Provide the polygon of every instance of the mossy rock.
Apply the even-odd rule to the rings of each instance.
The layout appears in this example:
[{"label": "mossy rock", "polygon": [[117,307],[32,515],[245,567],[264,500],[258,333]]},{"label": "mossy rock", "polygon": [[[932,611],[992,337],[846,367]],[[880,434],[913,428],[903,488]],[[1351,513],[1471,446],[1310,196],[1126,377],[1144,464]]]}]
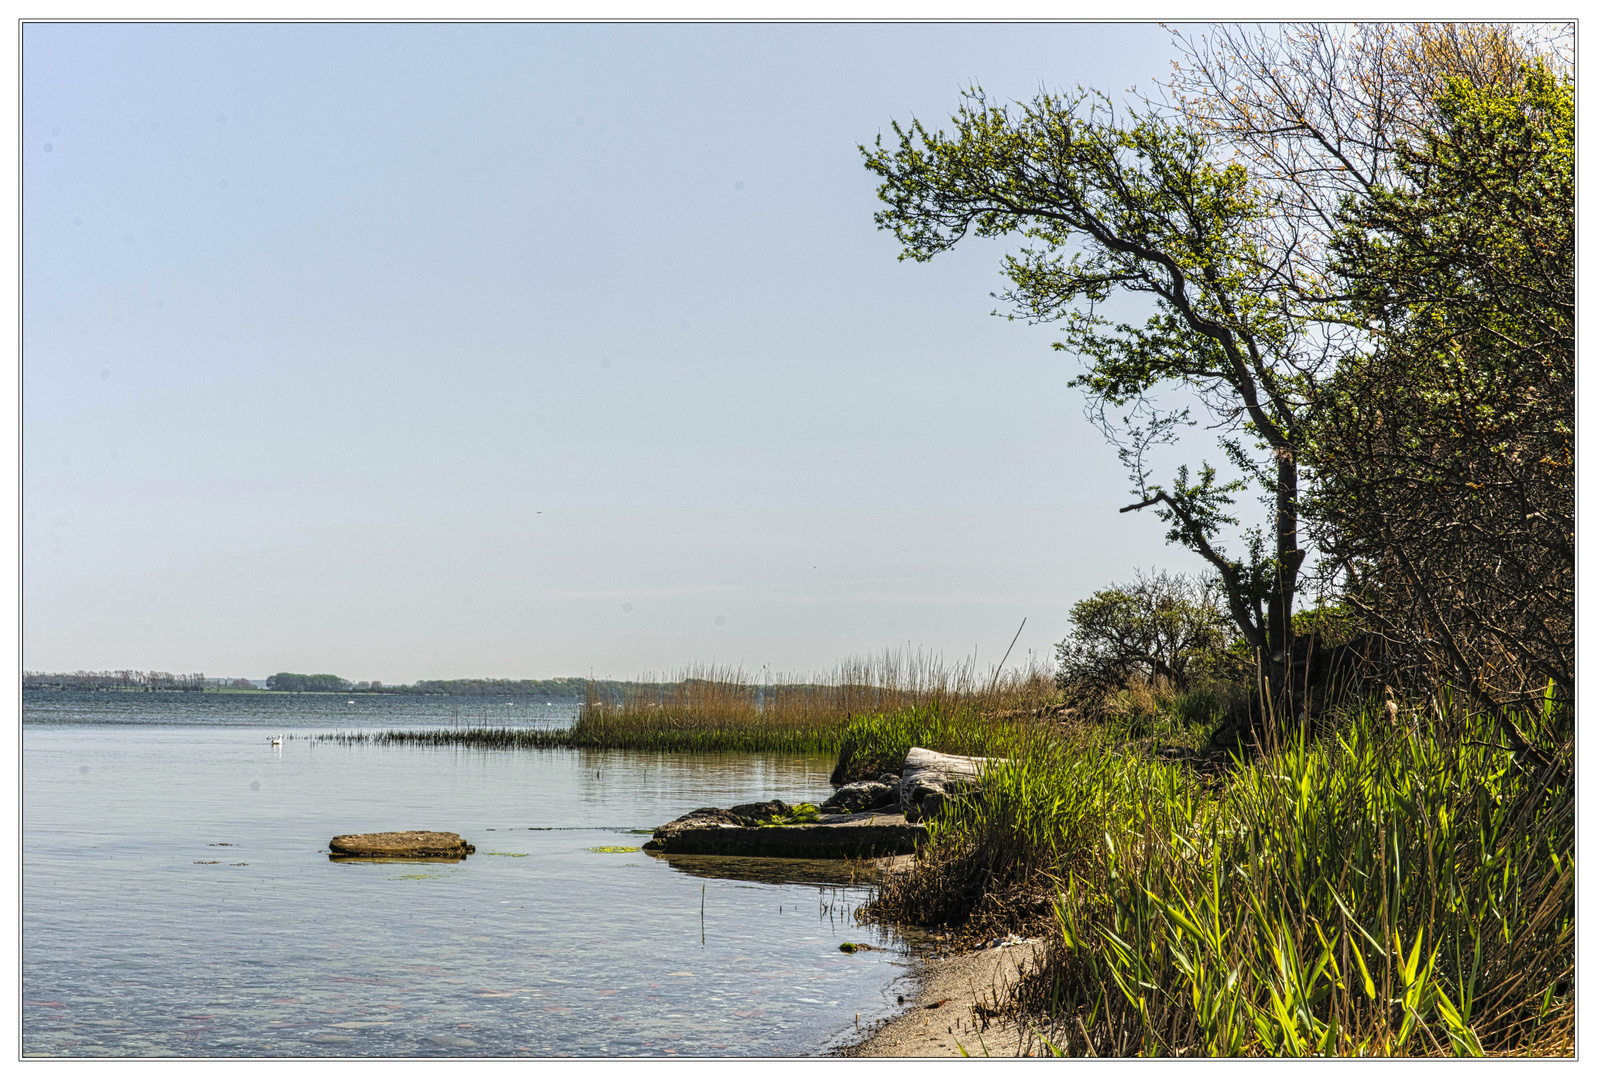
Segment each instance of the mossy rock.
[{"label": "mossy rock", "polygon": [[447,857],[462,858],[476,850],[474,845],[467,843],[457,833],[428,831],[399,831],[367,834],[349,834],[336,836],[328,843],[332,857],[429,858]]}]

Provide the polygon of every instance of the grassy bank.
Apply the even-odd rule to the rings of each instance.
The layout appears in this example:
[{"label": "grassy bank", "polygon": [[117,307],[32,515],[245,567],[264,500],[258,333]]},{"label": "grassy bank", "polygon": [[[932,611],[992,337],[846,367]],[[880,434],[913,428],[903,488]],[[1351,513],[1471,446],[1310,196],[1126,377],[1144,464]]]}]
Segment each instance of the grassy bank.
[{"label": "grassy bank", "polygon": [[[1519,721],[1546,748],[1549,763],[1530,768],[1499,744],[1489,723],[1459,715],[1409,715],[1396,727],[1376,707],[1344,716],[1318,733],[1284,740],[1216,784],[1186,766],[1128,748],[1113,729],[1010,727],[988,745],[1004,744],[1009,760],[988,770],[981,801],[962,803],[935,825],[932,845],[915,873],[885,888],[866,915],[990,931],[1003,927],[1052,930],[1049,960],[1026,985],[1019,1003],[1038,1016],[1059,1052],[1075,1055],[1410,1055],[1570,1053],[1573,1045],[1574,795],[1571,770],[1552,713]],[[879,740],[893,743],[907,717],[883,719]],[[964,752],[960,732],[935,748]]]},{"label": "grassy bank", "polygon": [[1048,935],[1044,964],[1020,987],[1016,1002],[1061,1054],[1114,1056],[1568,1054],[1573,1049],[1574,791],[1568,718],[1553,707],[1515,720],[1544,759],[1532,764],[1502,745],[1494,725],[1442,703],[1389,718],[1382,702],[1332,715],[1217,772],[1198,754],[1224,700],[1213,691],[1126,690],[1107,720],[1084,722],[1051,708],[1052,686],[1032,675],[983,686],[975,679],[889,679],[878,668],[874,684],[857,678],[752,682],[736,672],[700,671],[617,702],[589,701],[569,731],[471,729],[336,736],[343,740],[513,749],[550,747],[834,754],[837,782],[898,768],[910,746],[992,758],[980,799],[951,802],[913,873],[888,881],[864,916],[938,927],[974,938],[1011,930]]}]

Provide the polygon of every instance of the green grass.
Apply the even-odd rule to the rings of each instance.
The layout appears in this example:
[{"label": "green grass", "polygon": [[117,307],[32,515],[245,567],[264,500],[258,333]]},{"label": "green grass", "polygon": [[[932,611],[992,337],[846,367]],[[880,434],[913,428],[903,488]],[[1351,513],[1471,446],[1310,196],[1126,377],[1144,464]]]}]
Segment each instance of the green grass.
[{"label": "green grass", "polygon": [[1030,741],[1037,726],[1030,716],[997,715],[975,703],[930,704],[905,707],[889,712],[855,717],[842,732],[838,744],[838,763],[831,778],[834,783],[873,778],[885,772],[898,773],[910,748],[920,747],[944,753],[972,756],[1002,756],[1013,752]]},{"label": "green grass", "polygon": [[[1052,1015],[1050,1041],[1064,1053],[1124,1056],[1568,1054],[1573,1047],[1574,795],[1571,767],[1552,714],[1518,719],[1551,763],[1530,766],[1499,745],[1493,726],[1480,718],[1412,715],[1391,727],[1378,703],[1317,734],[1284,739],[1216,787],[1181,766],[1124,747],[1125,729],[1049,729],[1015,724],[940,730],[938,718],[891,717],[854,732],[857,747],[895,748],[907,737],[957,752],[997,750],[1006,760],[987,769],[980,799],[957,802],[933,825],[931,842],[916,871],[885,886],[867,915],[955,926],[1037,925],[1039,890],[1053,894],[1042,910],[1057,934],[1046,964],[1022,991],[1023,1004]],[[1177,734],[1185,724],[1169,703],[1164,722]]]}]

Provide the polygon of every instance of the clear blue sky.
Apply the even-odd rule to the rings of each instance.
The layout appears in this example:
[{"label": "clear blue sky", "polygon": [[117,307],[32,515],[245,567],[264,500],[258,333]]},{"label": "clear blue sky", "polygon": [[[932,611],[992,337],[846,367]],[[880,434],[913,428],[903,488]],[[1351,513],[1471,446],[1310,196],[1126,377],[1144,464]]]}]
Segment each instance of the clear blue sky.
[{"label": "clear blue sky", "polygon": [[1140,567],[1198,568],[1149,515],[1120,515],[1128,481],[1067,383],[1078,362],[1049,348],[1058,331],[992,318],[1001,244],[975,243],[926,265],[897,262],[893,238],[874,229],[875,183],[856,150],[896,119],[944,120],[973,80],[1004,99],[1081,83],[1117,93],[1164,76],[1174,53],[1165,30],[1149,25],[26,26],[23,55],[23,646],[27,669],[138,667],[257,677],[285,669],[394,681],[453,676],[639,675],[703,662],[796,672],[898,644],[995,661],[1025,616],[1018,653],[1051,654],[1073,602]]}]

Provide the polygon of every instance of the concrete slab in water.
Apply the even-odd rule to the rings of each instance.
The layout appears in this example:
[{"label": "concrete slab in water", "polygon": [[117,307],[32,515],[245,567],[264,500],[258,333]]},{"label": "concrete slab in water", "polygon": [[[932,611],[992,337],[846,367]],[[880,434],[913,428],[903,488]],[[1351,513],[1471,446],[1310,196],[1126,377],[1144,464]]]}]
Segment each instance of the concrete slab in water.
[{"label": "concrete slab in water", "polygon": [[865,858],[912,853],[926,837],[926,827],[906,822],[902,813],[869,812],[851,815],[824,815],[818,824],[739,826],[706,817],[686,817],[657,828],[652,839],[643,850],[665,854],[707,854],[729,856],[755,856],[812,859]]}]

